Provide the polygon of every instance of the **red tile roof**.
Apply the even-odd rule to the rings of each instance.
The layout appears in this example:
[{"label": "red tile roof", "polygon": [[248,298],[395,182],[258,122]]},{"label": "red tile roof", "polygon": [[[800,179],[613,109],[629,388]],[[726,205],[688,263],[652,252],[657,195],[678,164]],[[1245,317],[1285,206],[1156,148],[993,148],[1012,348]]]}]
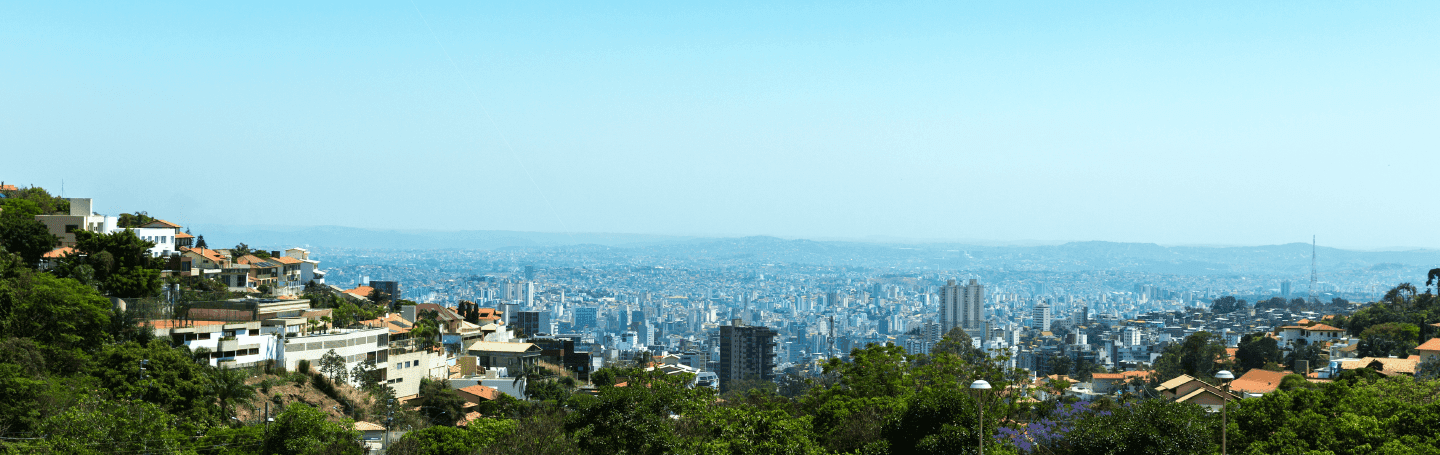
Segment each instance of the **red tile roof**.
[{"label": "red tile roof", "polygon": [[480,399],[489,400],[493,400],[498,398],[499,393],[497,389],[477,384],[459,389],[458,391]]},{"label": "red tile roof", "polygon": [[62,258],[76,251],[73,247],[60,247],[62,248],[57,248],[48,252],[43,255],[43,258]]},{"label": "red tile roof", "polygon": [[153,221],[142,226],[143,227],[173,228],[179,228],[183,226],[172,223],[162,219],[157,219]]},{"label": "red tile roof", "polygon": [[1253,393],[1263,394],[1273,392],[1279,385],[1281,381],[1290,372],[1279,372],[1260,369],[1256,368],[1248,371],[1245,374],[1231,382],[1231,390]]},{"label": "red tile roof", "polygon": [[1415,348],[1417,350],[1433,350],[1440,351],[1440,338],[1433,338],[1420,345]]}]

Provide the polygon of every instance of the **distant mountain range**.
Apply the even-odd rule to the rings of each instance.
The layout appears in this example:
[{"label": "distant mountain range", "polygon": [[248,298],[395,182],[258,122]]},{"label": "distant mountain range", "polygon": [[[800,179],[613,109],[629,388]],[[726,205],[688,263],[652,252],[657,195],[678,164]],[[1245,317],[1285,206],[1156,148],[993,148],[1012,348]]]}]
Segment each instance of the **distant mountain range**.
[{"label": "distant mountain range", "polygon": [[[1312,245],[1300,243],[1280,245],[1228,247],[1186,246],[1163,246],[1149,243],[1075,242],[1053,245],[1015,246],[950,243],[881,243],[877,242],[790,240],[772,237],[707,238],[637,234],[590,233],[552,233],[509,231],[458,231],[382,230],[332,226],[299,227],[195,225],[192,232],[204,235],[210,247],[223,248],[242,242],[256,248],[312,247],[415,250],[449,249],[486,250],[509,249],[556,249],[602,251],[612,255],[729,263],[797,263],[843,266],[882,267],[927,267],[943,269],[983,269],[1071,271],[1105,270],[1192,275],[1247,274],[1308,275]],[[1440,265],[1440,250],[1422,249],[1403,251],[1360,251],[1321,247],[1316,250],[1322,270],[1343,271],[1427,270]]]}]

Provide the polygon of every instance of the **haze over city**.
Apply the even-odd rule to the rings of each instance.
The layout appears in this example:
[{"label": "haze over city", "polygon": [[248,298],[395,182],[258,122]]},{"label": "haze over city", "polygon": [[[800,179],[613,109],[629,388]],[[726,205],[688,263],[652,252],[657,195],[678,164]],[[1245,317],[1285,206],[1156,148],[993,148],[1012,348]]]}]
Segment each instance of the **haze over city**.
[{"label": "haze over city", "polygon": [[1099,240],[1194,245],[1265,245],[1309,241],[1345,248],[1440,247],[1433,234],[1433,185],[1421,174],[1437,167],[1437,7],[1433,1],[1371,4],[1214,2],[1201,4],[1007,2],[1003,4],[798,2],[709,5],[658,3],[607,4],[339,3],[212,5],[147,3],[70,5],[11,2],[0,6],[0,105],[6,174],[70,195],[103,195],[106,213],[146,210],[198,224],[332,225],[382,229],[476,230],[633,233],[696,236],[774,235],[788,238],[1044,242]]}]

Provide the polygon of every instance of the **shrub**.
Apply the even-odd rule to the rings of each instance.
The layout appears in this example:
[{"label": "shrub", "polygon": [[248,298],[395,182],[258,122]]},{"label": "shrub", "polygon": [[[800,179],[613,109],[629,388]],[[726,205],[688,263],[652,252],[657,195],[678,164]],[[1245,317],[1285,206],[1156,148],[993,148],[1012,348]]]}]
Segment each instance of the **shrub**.
[{"label": "shrub", "polygon": [[302,373],[310,373],[310,364],[309,360],[300,360],[297,365],[297,372]]}]

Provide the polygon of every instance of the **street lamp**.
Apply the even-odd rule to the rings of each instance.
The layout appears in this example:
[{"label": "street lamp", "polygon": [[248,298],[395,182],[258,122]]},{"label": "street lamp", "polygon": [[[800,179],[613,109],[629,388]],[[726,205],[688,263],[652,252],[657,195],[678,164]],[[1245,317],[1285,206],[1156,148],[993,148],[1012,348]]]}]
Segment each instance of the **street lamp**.
[{"label": "street lamp", "polygon": [[978,446],[979,454],[983,455],[984,435],[983,414],[984,408],[984,404],[982,399],[983,395],[991,389],[991,385],[986,381],[982,379],[978,379],[971,383],[969,387],[975,394],[977,399],[977,406],[979,410],[979,419],[977,423],[978,430],[977,431]]},{"label": "street lamp", "polygon": [[1222,455],[1227,455],[1228,410],[1227,412],[1229,397],[1229,388],[1230,382],[1236,377],[1228,370],[1221,370],[1215,374],[1215,378],[1222,381],[1222,389],[1224,393],[1222,397]]}]

